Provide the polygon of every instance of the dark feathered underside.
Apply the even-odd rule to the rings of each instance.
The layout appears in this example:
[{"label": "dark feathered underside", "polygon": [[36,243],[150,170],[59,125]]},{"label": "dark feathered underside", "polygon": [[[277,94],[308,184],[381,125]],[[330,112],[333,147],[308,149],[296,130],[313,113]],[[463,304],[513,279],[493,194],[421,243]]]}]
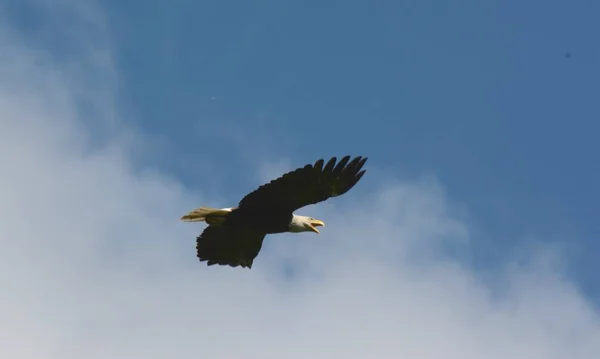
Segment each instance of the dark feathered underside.
[{"label": "dark feathered underside", "polygon": [[235,227],[208,226],[197,239],[197,256],[201,262],[206,261],[209,266],[217,264],[220,265],[228,265],[234,267],[238,266],[251,268],[255,257],[257,256],[262,246],[263,240],[266,234],[262,232],[245,228]]},{"label": "dark feathered underside", "polygon": [[302,207],[324,201],[329,198],[341,195],[352,189],[365,173],[362,169],[368,158],[359,156],[350,160],[351,156],[345,156],[336,164],[336,157],[331,158],[327,163],[322,159],[290,172],[260,187],[247,195],[239,203],[238,208],[243,211],[248,210],[275,210],[292,212]]}]

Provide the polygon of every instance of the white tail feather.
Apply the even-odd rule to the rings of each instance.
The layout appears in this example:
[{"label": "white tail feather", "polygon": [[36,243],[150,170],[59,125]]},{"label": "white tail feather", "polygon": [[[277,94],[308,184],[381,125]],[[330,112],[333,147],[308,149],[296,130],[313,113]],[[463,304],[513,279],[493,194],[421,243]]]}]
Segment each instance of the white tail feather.
[{"label": "white tail feather", "polygon": [[220,209],[208,207],[201,207],[196,209],[181,217],[181,220],[185,222],[206,222],[210,224],[210,222],[218,222],[226,217],[232,210],[232,208],[224,208]]}]

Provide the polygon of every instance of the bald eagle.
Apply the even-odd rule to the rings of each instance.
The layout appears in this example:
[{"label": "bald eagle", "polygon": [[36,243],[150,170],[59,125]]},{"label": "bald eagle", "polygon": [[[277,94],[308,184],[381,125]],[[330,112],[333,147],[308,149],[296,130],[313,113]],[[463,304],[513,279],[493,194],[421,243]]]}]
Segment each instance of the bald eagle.
[{"label": "bald eagle", "polygon": [[219,209],[207,207],[199,207],[180,218],[184,222],[204,222],[209,224],[197,238],[196,242],[197,256],[201,262],[207,262],[208,266],[217,264],[251,269],[253,262],[261,248],[266,235],[286,232],[295,233],[310,231],[319,234],[318,226],[325,226],[323,221],[307,216],[295,215],[294,211],[308,205],[315,204],[343,194],[353,188],[367,170],[361,170],[368,158],[359,156],[350,160],[351,156],[345,156],[336,164],[336,157],[332,157],[327,163],[322,159],[289,172],[259,187],[241,199],[237,207]]}]

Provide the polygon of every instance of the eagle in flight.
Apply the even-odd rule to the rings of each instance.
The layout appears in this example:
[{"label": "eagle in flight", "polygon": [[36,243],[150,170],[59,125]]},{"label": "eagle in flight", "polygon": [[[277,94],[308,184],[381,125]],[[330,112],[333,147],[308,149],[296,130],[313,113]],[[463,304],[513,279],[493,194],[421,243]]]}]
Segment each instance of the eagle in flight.
[{"label": "eagle in flight", "polygon": [[311,217],[298,215],[292,213],[305,206],[322,202],[332,197],[340,196],[354,187],[367,170],[361,170],[368,158],[359,156],[351,160],[351,156],[345,156],[336,163],[336,157],[332,157],[327,163],[322,159],[289,172],[247,194],[239,203],[237,207],[220,209],[207,207],[199,207],[180,218],[184,222],[204,222],[208,225],[196,240],[197,258],[209,266],[217,264],[235,267],[239,266],[250,269],[261,248],[265,235],[288,232],[295,233],[310,231],[319,234],[318,226],[324,226],[324,222]]}]

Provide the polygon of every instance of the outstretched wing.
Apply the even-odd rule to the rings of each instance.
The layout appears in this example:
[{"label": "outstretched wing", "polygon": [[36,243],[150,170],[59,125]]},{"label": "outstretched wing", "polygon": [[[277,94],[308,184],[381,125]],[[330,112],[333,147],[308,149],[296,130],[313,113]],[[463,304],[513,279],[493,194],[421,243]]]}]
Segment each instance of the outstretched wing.
[{"label": "outstretched wing", "polygon": [[208,266],[215,265],[228,265],[234,267],[238,266],[251,268],[254,260],[260,251],[266,233],[246,228],[241,228],[221,226],[208,226],[204,230],[197,238],[197,256],[201,262],[206,261]]},{"label": "outstretched wing", "polygon": [[361,170],[368,158],[359,156],[350,161],[351,156],[345,156],[336,164],[336,157],[331,158],[324,166],[324,159],[317,160],[314,164],[310,164],[287,173],[280,177],[262,186],[245,196],[238,205],[239,210],[249,210],[267,211],[274,210],[292,212],[302,207],[324,201],[331,197],[342,195],[354,187],[364,174],[366,170]]}]

